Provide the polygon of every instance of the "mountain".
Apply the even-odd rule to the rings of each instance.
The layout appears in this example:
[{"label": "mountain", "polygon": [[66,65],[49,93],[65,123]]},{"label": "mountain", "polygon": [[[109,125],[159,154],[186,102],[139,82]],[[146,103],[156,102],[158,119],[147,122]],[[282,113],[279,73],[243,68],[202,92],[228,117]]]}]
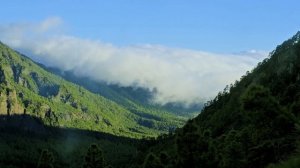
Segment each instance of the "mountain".
[{"label": "mountain", "polygon": [[148,90],[144,88],[128,86],[126,87],[120,86],[116,84],[108,84],[104,82],[95,81],[87,77],[82,77],[77,75],[72,71],[61,71],[60,69],[52,67],[47,67],[41,64],[42,67],[55,74],[60,76],[65,79],[71,82],[79,85],[94,93],[99,94],[108,99],[113,101],[126,108],[130,107],[133,104],[138,104],[145,107],[158,110],[167,111],[169,112],[185,118],[191,118],[196,116],[200,111],[203,107],[203,103],[199,102],[188,106],[182,103],[178,103],[174,102],[161,105],[157,103],[153,103],[152,101],[155,95],[155,93]]},{"label": "mountain", "polygon": [[69,128],[76,128],[103,132],[121,136],[140,138],[146,136],[155,136],[161,133],[165,133],[182,125],[184,121],[184,117],[179,117],[165,110],[146,107],[130,101],[125,105],[108,99],[97,93],[93,93],[81,86],[70,82],[48,71],[27,57],[11,49],[2,43],[0,45],[0,114],[5,115],[26,114],[40,118],[46,124],[50,126]]},{"label": "mountain", "polygon": [[145,167],[187,167],[191,168],[202,167],[237,168],[258,168],[267,167],[272,168],[293,167],[300,167],[300,147],[299,145],[300,133],[300,31],[297,34],[277,47],[270,55],[267,59],[258,64],[256,68],[242,76],[240,80],[227,87],[212,100],[207,102],[201,113],[195,118],[188,121],[184,127],[176,130],[175,134],[171,134],[161,137],[149,144],[148,152],[144,153],[137,161],[136,167],[140,166]]},{"label": "mountain", "polygon": [[[233,168],[280,168],[285,167],[289,168],[300,167],[300,41],[300,31],[297,34],[280,45],[271,53],[269,57],[257,65],[251,72],[247,72],[240,80],[228,86],[212,100],[207,102],[199,115],[189,121],[182,127],[156,138],[138,139],[144,136],[154,136],[160,133],[166,133],[175,126],[182,124],[182,119],[158,108],[151,109],[122,96],[121,102],[110,100],[86,89],[82,86],[72,83],[46,70],[29,59],[1,44],[0,71],[0,137],[0,167],[34,167],[36,163],[55,164],[55,167],[80,167],[89,161],[89,157],[96,155],[103,160],[103,155],[108,164],[118,167],[150,167],[161,168],[165,167],[192,168],[204,167]],[[96,145],[88,146],[95,141]],[[99,150],[97,144],[103,151]],[[127,100],[128,105],[123,100]]]}]

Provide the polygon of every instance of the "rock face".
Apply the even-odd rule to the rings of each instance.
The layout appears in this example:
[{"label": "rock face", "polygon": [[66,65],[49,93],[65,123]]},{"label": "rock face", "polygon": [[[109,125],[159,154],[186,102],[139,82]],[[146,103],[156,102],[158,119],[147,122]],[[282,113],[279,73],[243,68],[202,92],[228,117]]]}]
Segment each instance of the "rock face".
[{"label": "rock face", "polygon": [[21,104],[18,100],[17,96],[16,91],[12,91],[12,90],[7,89],[3,91],[0,91],[0,114],[3,115],[23,114],[24,114],[25,111]]},{"label": "rock face", "polygon": [[7,98],[6,93],[0,92],[0,115],[6,115],[8,111],[7,108]]}]

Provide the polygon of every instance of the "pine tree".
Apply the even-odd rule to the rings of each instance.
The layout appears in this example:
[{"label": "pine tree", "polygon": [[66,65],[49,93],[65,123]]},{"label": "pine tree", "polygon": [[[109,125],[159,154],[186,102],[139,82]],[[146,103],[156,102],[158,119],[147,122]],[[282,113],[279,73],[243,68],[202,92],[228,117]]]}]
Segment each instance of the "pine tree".
[{"label": "pine tree", "polygon": [[99,145],[93,144],[88,148],[85,158],[85,165],[84,163],[83,168],[102,168],[106,167],[104,165],[104,160],[102,150],[97,146]]},{"label": "pine tree", "polygon": [[38,163],[37,168],[53,168],[54,166],[53,167],[54,158],[52,152],[51,152],[46,149],[44,150],[43,150],[39,159]]},{"label": "pine tree", "polygon": [[152,153],[149,153],[144,162],[143,167],[144,168],[163,168],[162,164],[160,162],[159,158]]}]

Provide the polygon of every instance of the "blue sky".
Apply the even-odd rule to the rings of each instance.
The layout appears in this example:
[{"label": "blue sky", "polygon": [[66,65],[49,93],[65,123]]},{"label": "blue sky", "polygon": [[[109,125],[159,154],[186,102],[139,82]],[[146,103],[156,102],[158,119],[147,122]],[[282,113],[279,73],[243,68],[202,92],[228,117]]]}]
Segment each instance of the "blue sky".
[{"label": "blue sky", "polygon": [[58,16],[64,21],[66,32],[79,37],[99,40],[121,46],[136,44],[157,44],[171,47],[192,49],[223,53],[231,53],[250,50],[252,49],[270,51],[284,40],[290,37],[300,29],[300,1],[294,0],[275,0],[271,1],[263,0],[240,1],[236,0],[191,0],[187,1],[181,0],[92,0],[30,0],[26,1],[22,0],[7,0],[1,2],[0,21],[4,24],[15,22],[38,22],[49,17]]}]

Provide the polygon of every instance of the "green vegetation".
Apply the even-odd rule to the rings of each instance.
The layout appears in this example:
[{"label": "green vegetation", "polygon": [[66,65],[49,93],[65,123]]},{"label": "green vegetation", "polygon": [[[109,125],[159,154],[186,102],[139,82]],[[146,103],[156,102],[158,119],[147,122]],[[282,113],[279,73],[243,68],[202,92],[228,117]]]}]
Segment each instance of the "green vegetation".
[{"label": "green vegetation", "polygon": [[[279,46],[270,54],[270,58],[266,59],[262,62],[252,71],[243,76],[240,81],[236,81],[233,85],[227,86],[224,91],[219,93],[214,100],[209,101],[205,106],[200,115],[193,119],[188,121],[184,127],[177,130],[175,134],[170,134],[149,144],[148,155],[146,153],[137,159],[136,167],[187,167],[191,168],[195,167],[245,168],[252,167],[261,168],[263,167],[276,168],[288,167],[287,168],[299,167],[299,145],[300,131],[299,127],[300,119],[300,43],[300,31],[296,35]],[[172,162],[162,163],[162,160],[158,159],[162,150],[171,158]]]},{"label": "green vegetation", "polygon": [[203,103],[194,104],[187,107],[185,104],[179,103],[168,103],[164,105],[157,104],[152,102],[153,97],[154,93],[146,89],[135,87],[123,87],[116,85],[112,84],[108,84],[104,82],[98,82],[90,79],[86,77],[80,77],[71,71],[66,71],[62,72],[62,71],[56,68],[46,67],[44,65],[40,65],[47,70],[71,82],[79,85],[94,93],[97,93],[108,99],[113,101],[127,109],[131,111],[137,106],[142,107],[141,110],[145,110],[145,113],[148,113],[146,109],[150,109],[152,111],[159,111],[165,113],[166,111],[173,114],[187,118],[192,118],[199,114],[200,110],[203,106]]},{"label": "green vegetation", "polygon": [[38,162],[37,168],[52,168],[54,167],[53,164],[54,161],[53,154],[47,150],[43,150],[41,153],[41,155]]},{"label": "green vegetation", "polygon": [[[103,164],[108,167],[111,165],[116,168],[119,167],[129,167],[134,157],[136,157],[136,152],[139,141],[131,138],[115,136],[110,134],[76,129],[62,128],[44,125],[41,119],[28,115],[15,115],[7,116],[0,116],[0,168],[4,167],[17,168],[22,167],[26,168],[45,167],[63,168],[68,167],[81,168],[85,165],[95,164],[94,160],[104,161]],[[95,144],[97,148],[93,148]]]},{"label": "green vegetation", "polygon": [[12,50],[8,47],[1,43],[0,46],[0,114],[8,115],[15,114],[27,114],[41,118],[46,125],[70,128],[78,128],[86,130],[92,130],[110,133],[121,136],[140,138],[147,136],[153,137],[166,132],[182,125],[186,118],[178,117],[171,113],[160,109],[147,107],[128,101],[126,105],[117,103],[111,100],[107,99],[96,93],[92,93],[83,87],[67,81],[62,78],[47,71],[28,58]]},{"label": "green vegetation", "polygon": [[[299,144],[300,131],[300,31],[296,35],[279,46],[262,62],[254,69],[232,85],[228,86],[212,100],[206,103],[201,113],[195,118],[188,121],[185,126],[155,138],[149,138],[160,133],[165,133],[182,123],[182,119],[164,111],[160,108],[145,107],[129,99],[123,99],[119,102],[110,100],[89,91],[80,86],[68,82],[46,71],[27,58],[18,54],[5,46],[1,44],[0,71],[0,115],[0,149],[0,167],[64,167],[119,167],[150,168],[196,168],[200,167],[241,168],[295,168],[300,166],[300,148]],[[146,135],[148,139],[138,139]]]},{"label": "green vegetation", "polygon": [[88,149],[87,153],[85,157],[85,163],[83,167],[86,168],[104,168],[104,163],[105,165],[103,155],[101,150],[96,144],[92,144]]}]

